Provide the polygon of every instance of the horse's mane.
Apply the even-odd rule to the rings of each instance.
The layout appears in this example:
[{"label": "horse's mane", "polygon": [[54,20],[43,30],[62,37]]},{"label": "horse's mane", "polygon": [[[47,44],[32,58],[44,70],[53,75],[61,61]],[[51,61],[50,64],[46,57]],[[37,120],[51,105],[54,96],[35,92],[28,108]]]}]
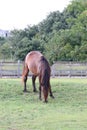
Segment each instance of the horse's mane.
[{"label": "horse's mane", "polygon": [[50,67],[48,62],[44,56],[41,56],[41,61],[40,59],[41,63],[42,67],[43,65],[42,71],[42,75],[43,75],[41,80],[41,84],[47,88],[48,87],[49,87],[50,73]]}]

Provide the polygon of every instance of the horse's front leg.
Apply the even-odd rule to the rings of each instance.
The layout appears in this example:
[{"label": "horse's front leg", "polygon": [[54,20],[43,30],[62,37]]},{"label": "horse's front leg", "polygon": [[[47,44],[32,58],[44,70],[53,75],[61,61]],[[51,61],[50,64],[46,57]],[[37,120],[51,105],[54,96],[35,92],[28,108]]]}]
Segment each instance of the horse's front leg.
[{"label": "horse's front leg", "polygon": [[42,100],[41,95],[41,84],[39,87],[39,99]]},{"label": "horse's front leg", "polygon": [[24,88],[23,92],[27,92],[26,85],[27,80],[27,76],[25,76],[24,79]]},{"label": "horse's front leg", "polygon": [[32,82],[33,88],[33,92],[37,92],[35,84],[35,81],[37,76],[33,75],[32,78]]}]

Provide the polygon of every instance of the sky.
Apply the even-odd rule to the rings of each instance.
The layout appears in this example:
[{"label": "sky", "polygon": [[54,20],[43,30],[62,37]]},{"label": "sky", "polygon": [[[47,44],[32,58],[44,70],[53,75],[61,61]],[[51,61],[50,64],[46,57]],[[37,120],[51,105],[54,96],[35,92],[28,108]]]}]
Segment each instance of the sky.
[{"label": "sky", "polygon": [[0,0],[0,29],[7,30],[19,29],[23,29],[27,27],[29,24],[29,26],[36,25],[45,19],[50,13],[51,12],[60,10],[59,11],[61,12],[65,9],[70,2],[72,0]]}]

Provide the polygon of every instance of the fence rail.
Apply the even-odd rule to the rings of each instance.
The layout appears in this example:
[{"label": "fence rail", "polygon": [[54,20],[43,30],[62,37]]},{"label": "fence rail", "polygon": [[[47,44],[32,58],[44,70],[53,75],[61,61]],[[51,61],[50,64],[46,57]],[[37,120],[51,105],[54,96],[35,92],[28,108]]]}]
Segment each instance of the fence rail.
[{"label": "fence rail", "polygon": [[75,62],[58,62],[54,64],[54,66],[53,64],[51,68],[52,72],[52,76],[66,76],[70,77],[75,76],[79,76],[83,77],[83,76],[87,77],[87,63]]},{"label": "fence rail", "polygon": [[[51,66],[51,76],[55,77],[56,76],[60,77],[62,76],[66,76],[70,77],[75,76],[87,77],[87,63],[83,63],[75,62],[77,63],[73,62],[59,62],[55,63],[55,64]],[[0,75],[1,79],[3,77],[19,77],[17,78],[21,77],[22,73],[23,65],[23,63],[19,61],[17,62],[0,62]],[[29,75],[31,76],[32,74],[30,73]]]},{"label": "fence rail", "polygon": [[19,61],[17,62],[0,62],[0,77],[20,77],[22,74],[23,63]]}]

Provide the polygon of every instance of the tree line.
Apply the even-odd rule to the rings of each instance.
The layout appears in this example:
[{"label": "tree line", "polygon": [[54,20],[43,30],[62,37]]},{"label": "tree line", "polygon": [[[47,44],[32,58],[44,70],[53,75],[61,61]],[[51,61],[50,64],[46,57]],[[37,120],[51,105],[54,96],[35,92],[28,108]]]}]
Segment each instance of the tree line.
[{"label": "tree line", "polygon": [[47,58],[51,64],[58,60],[63,61],[87,61],[87,1],[85,0],[72,0],[70,4],[61,12],[58,11],[50,12],[48,16],[42,21],[37,25],[29,26],[22,30],[19,30],[15,29],[10,32],[10,36],[8,37],[0,37],[0,58],[7,59],[11,59],[18,60],[16,59],[24,60],[25,55],[29,52],[33,50],[38,50],[44,54]]}]

